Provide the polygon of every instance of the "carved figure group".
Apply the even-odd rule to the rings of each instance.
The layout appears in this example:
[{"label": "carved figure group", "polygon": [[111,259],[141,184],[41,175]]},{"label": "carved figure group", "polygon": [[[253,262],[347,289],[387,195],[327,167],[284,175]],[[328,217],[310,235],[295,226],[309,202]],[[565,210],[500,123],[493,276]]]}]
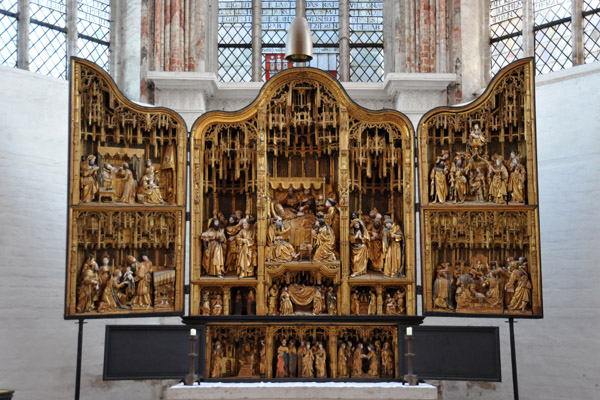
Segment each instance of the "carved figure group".
[{"label": "carved figure group", "polygon": [[295,313],[295,303],[298,307],[302,307],[308,313],[308,306],[313,315],[325,314],[334,315],[338,314],[337,294],[333,287],[317,286],[312,286],[301,284],[292,284],[283,286],[280,288],[275,284],[270,287],[267,294],[267,311],[269,315],[290,315]]},{"label": "carved figure group", "polygon": [[[96,163],[96,155],[82,156],[80,171],[80,200],[83,204],[96,201],[101,202],[107,199],[126,204],[147,204],[154,205],[165,204],[161,190],[152,160],[148,159],[143,167],[137,158],[133,159],[128,162],[122,162],[120,167],[115,167],[107,162],[102,162],[102,169]],[[172,186],[174,182],[169,182],[168,193],[171,198],[173,191]],[[139,166],[137,173],[132,168],[131,163]],[[171,170],[172,166],[167,165],[165,170]]]},{"label": "carved figure group", "polygon": [[[99,312],[99,313],[151,309],[154,305],[153,295],[155,291],[153,285],[153,274],[159,270],[164,270],[164,268],[155,268],[146,253],[142,253],[140,262],[131,255],[126,258],[126,264],[120,268],[110,264],[110,259],[106,254],[102,258],[102,265],[98,266],[94,256],[90,254],[78,274],[76,311],[80,313]],[[170,288],[170,293],[174,292],[174,281],[166,283]]]},{"label": "carved figure group", "polygon": [[513,150],[508,161],[505,161],[502,155],[495,154],[490,158],[487,152],[487,140],[477,124],[469,136],[466,152],[457,152],[452,162],[449,150],[443,150],[436,158],[429,175],[430,181],[430,198],[433,203],[443,203],[450,201],[457,203],[462,203],[466,201],[481,202],[492,202],[498,204],[504,204],[511,203],[524,204],[526,200],[526,185],[527,173],[522,161],[522,156]]},{"label": "carved figure group", "polygon": [[338,378],[371,378],[392,377],[394,374],[394,355],[389,342],[385,341],[382,346],[380,339],[373,342],[365,344],[359,342],[355,345],[350,341],[346,342],[342,342],[338,345],[337,372]]},{"label": "carved figure group", "polygon": [[491,268],[488,264],[479,259],[470,267],[461,268],[456,265],[453,269],[449,263],[443,263],[438,266],[433,283],[433,303],[434,309],[443,310],[460,310],[477,309],[506,310],[510,312],[528,312],[531,305],[531,293],[532,285],[529,275],[527,259],[521,256],[517,261],[509,256],[504,266]]},{"label": "carved figure group", "polygon": [[[203,270],[209,275],[222,277],[229,272],[234,272],[240,278],[251,277],[255,275],[257,260],[257,245],[255,224],[252,215],[240,219],[237,214],[232,214],[226,225],[218,216],[212,219],[207,230],[200,235],[203,243],[202,264]],[[284,245],[280,244],[279,252],[282,258],[285,251]],[[283,241],[281,237],[276,240],[274,236],[272,240]]]},{"label": "carved figure group", "polygon": [[366,274],[368,269],[378,272],[382,272],[385,277],[405,277],[403,248],[404,238],[401,227],[393,222],[389,213],[385,218],[375,209],[369,213],[368,219],[359,218],[357,213],[353,213],[352,217],[349,240],[351,251],[351,278]]},{"label": "carved figure group", "polygon": [[327,352],[322,342],[318,341],[313,345],[308,341],[301,341],[296,347],[296,341],[292,339],[288,342],[284,337],[277,349],[275,368],[275,378],[324,378],[328,377],[327,368]]}]

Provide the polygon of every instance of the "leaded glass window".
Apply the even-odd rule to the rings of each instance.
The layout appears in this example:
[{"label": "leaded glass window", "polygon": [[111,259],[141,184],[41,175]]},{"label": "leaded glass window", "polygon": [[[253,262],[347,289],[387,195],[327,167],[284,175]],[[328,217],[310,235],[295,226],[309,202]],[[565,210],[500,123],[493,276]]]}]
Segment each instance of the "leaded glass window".
[{"label": "leaded glass window", "polygon": [[536,67],[538,73],[545,73],[559,70],[572,66],[572,48],[571,39],[572,35],[571,12],[571,0],[556,0],[552,1],[544,0],[534,0],[535,40]]},{"label": "leaded glass window", "polygon": [[94,62],[107,71],[109,66],[110,16],[110,0],[80,0],[78,3],[77,20],[78,42],[78,56]]},{"label": "leaded glass window", "polygon": [[264,80],[268,79],[278,72],[291,66],[291,65],[285,58],[285,49],[287,37],[287,29],[296,15],[296,0],[290,0],[279,1],[270,0],[262,0],[262,7],[262,75]]},{"label": "leaded glass window", "polygon": [[350,80],[354,82],[365,82],[382,81],[384,73],[383,32],[383,1],[361,0],[350,0],[350,19],[349,23],[350,31]]},{"label": "leaded glass window", "polygon": [[18,7],[17,0],[0,1],[0,64],[15,67],[17,66],[17,28],[18,22],[17,15]]},{"label": "leaded glass window", "polygon": [[219,0],[218,25],[218,63],[219,67],[218,71],[219,79],[226,82],[247,82],[251,80],[252,66],[252,1]]},{"label": "leaded glass window", "polygon": [[312,32],[313,48],[313,60],[310,61],[309,65],[331,73],[336,77],[339,66],[339,0],[329,1],[312,1],[308,0],[306,3],[306,17]]},{"label": "leaded glass window", "polygon": [[29,66],[31,71],[58,78],[66,79],[67,67],[66,9],[66,0],[30,0],[31,12],[31,19],[29,35]]},{"label": "leaded glass window", "polygon": [[600,61],[600,0],[584,0],[583,14],[584,18],[583,37],[585,57],[585,62],[587,63],[596,61]]},{"label": "leaded glass window", "polygon": [[522,17],[522,0],[499,0],[491,2],[490,17],[491,41],[491,50],[492,74],[496,74],[501,69],[517,59],[522,58],[523,54]]}]

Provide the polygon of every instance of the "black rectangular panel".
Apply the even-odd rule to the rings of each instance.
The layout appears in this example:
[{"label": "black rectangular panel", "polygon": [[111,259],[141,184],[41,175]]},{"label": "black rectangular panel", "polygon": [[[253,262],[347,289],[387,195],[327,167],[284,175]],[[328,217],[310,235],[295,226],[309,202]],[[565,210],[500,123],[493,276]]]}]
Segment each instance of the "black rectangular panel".
[{"label": "black rectangular panel", "polygon": [[[454,380],[473,381],[501,381],[501,373],[499,327],[439,326],[421,326],[413,328],[413,351],[415,355],[413,360],[414,372],[420,379]],[[407,371],[405,329],[399,329],[399,343],[398,352],[400,360],[399,370],[401,378]]]},{"label": "black rectangular panel", "polygon": [[[124,325],[112,326],[108,325],[106,329],[103,380],[182,379],[189,373],[191,344],[190,339],[190,327],[182,325]],[[205,342],[205,329],[202,325],[197,328],[199,338],[196,344],[197,361],[196,366],[196,372],[201,379],[204,375],[204,366],[201,362],[204,358],[204,346],[199,345]]]}]

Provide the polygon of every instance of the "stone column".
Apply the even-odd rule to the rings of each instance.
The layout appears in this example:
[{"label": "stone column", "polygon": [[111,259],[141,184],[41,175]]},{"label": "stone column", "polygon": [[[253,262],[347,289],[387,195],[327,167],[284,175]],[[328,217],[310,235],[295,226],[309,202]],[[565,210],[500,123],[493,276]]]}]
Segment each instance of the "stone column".
[{"label": "stone column", "polygon": [[262,81],[262,0],[253,0],[252,19],[252,81],[258,82]]},{"label": "stone column", "polygon": [[571,39],[573,52],[572,57],[573,61],[573,65],[581,65],[585,63],[585,55],[583,39],[584,20],[583,19],[583,0],[572,0],[572,35]]},{"label": "stone column", "polygon": [[343,82],[349,81],[350,77],[350,66],[349,31],[349,0],[339,0],[339,73],[339,80]]},{"label": "stone column", "polygon": [[18,5],[18,10],[19,14],[17,32],[17,64],[18,68],[28,70],[29,68],[29,35],[30,13],[30,9],[29,0],[19,0]]},{"label": "stone column", "polygon": [[[67,42],[67,61],[73,56],[77,56],[78,54],[77,37],[78,39],[77,24],[77,0],[67,0],[66,4],[67,32],[66,36]],[[69,67],[70,69],[70,63],[68,63]]]},{"label": "stone column", "polygon": [[117,22],[111,24],[111,28],[116,27],[116,31],[111,31],[111,42],[116,40],[116,45],[111,45],[114,55],[111,64],[111,73],[119,88],[130,100],[139,101],[141,94],[141,23],[142,19],[141,10],[141,0],[130,0],[132,1],[122,2],[115,1],[111,2],[111,18]]},{"label": "stone column", "polygon": [[534,9],[533,0],[523,0],[522,18],[522,22],[523,57],[531,57],[535,56],[534,26]]}]

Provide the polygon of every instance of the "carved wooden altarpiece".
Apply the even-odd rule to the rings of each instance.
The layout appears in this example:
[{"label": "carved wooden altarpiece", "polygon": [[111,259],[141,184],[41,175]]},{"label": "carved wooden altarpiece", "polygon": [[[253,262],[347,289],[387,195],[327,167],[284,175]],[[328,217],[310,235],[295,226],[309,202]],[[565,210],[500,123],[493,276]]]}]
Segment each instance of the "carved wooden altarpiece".
[{"label": "carved wooden altarpiece", "polygon": [[[397,371],[369,370],[366,359],[391,353],[391,364],[397,365],[397,325],[402,316],[416,316],[414,174],[414,134],[409,120],[400,112],[367,110],[353,103],[337,81],[325,72],[308,68],[295,68],[278,74],[267,82],[254,102],[242,110],[234,112],[209,112],[198,119],[192,128],[191,158],[191,275],[190,320],[209,321],[207,341],[207,377],[282,378],[397,378]],[[358,359],[355,374],[336,367],[338,349],[347,338]],[[314,371],[299,372],[287,366],[288,355],[306,351],[301,342],[308,346]],[[240,322],[231,327],[231,318],[255,314],[262,324]],[[285,352],[286,367],[278,366],[278,352]],[[265,351],[266,365],[259,366],[259,351]],[[326,371],[316,365],[320,357],[326,357]],[[252,366],[240,365],[239,360],[251,359]],[[377,336],[368,329],[386,331]],[[375,327],[371,318],[380,318]],[[354,322],[348,326],[349,315]]]},{"label": "carved wooden altarpiece", "polygon": [[79,318],[166,313],[183,313],[184,249],[185,225],[187,128],[180,116],[174,112],[164,108],[140,106],[126,99],[119,91],[109,76],[97,66],[84,60],[73,58],[71,64],[69,183],[67,278],[65,317]]},{"label": "carved wooden altarpiece", "polygon": [[535,120],[534,83],[534,64],[532,59],[524,59],[511,64],[496,76],[482,96],[472,103],[461,107],[441,107],[428,112],[421,120],[419,126],[419,165],[421,209],[423,300],[425,314],[542,317],[542,304]]}]

